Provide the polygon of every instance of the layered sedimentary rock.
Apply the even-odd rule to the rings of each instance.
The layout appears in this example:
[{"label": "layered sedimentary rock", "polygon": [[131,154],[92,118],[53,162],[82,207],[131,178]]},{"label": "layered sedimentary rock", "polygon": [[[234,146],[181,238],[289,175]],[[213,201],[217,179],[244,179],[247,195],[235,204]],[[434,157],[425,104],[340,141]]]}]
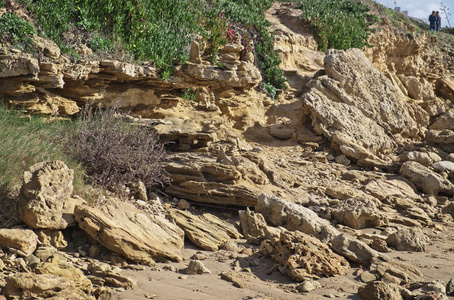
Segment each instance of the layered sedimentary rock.
[{"label": "layered sedimentary rock", "polygon": [[177,225],[182,228],[188,238],[196,245],[205,250],[217,251],[220,247],[232,238],[238,238],[241,236],[234,226],[210,214],[205,214],[198,216],[186,211],[174,210],[170,213]]},{"label": "layered sedimentary rock", "polygon": [[206,64],[188,63],[177,66],[170,79],[164,79],[153,66],[112,60],[90,61],[82,60],[77,63],[71,63],[64,57],[47,47],[43,47],[42,52],[52,52],[52,60],[37,59],[23,53],[14,53],[3,55],[0,59],[0,77],[4,82],[0,88],[0,94],[6,101],[27,107],[30,112],[49,114],[63,114],[72,115],[79,111],[79,105],[96,103],[102,106],[112,106],[132,108],[139,106],[145,106],[154,107],[160,104],[166,93],[173,90],[180,90],[196,86],[205,87],[218,92],[234,88],[249,89],[259,84],[262,78],[260,72],[252,62],[235,60],[235,68],[222,68],[214,65]]},{"label": "layered sedimentary rock", "polygon": [[166,193],[178,197],[199,202],[231,205],[250,206],[255,206],[257,197],[260,193],[259,189],[253,185],[264,185],[269,183],[267,176],[262,172],[256,164],[245,158],[236,159],[236,163],[229,159],[217,162],[215,158],[202,154],[195,153],[186,155],[176,154],[169,156],[168,161],[165,165],[165,169],[171,176],[173,180],[172,184],[166,188]]},{"label": "layered sedimentary rock", "polygon": [[148,264],[153,264],[155,260],[170,260],[179,261],[182,259],[180,251],[183,247],[184,239],[184,233],[178,226],[168,220],[162,214],[149,214],[138,209],[132,204],[113,199],[110,199],[108,203],[99,208],[94,208],[84,205],[76,207],[75,214],[79,226],[93,238],[110,250],[120,254],[129,259],[138,262]]},{"label": "layered sedimentary rock", "polygon": [[420,132],[420,125],[428,125],[428,114],[418,106],[407,103],[406,99],[389,79],[377,70],[361,51],[357,49],[352,49],[345,51],[329,50],[325,58],[325,67],[326,75],[318,77],[307,84],[310,89],[303,97],[303,106],[311,121],[314,129],[317,133],[325,136],[333,142],[333,147],[339,150],[347,156],[357,160],[372,159],[378,159],[374,155],[389,152],[396,148],[396,143],[401,137],[416,138]]}]

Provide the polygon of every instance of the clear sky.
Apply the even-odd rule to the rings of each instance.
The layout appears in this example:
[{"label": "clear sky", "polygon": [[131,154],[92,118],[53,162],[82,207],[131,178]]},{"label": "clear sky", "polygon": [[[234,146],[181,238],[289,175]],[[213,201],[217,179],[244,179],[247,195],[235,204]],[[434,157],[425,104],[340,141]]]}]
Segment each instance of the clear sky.
[{"label": "clear sky", "polygon": [[428,22],[427,20],[429,15],[432,11],[440,11],[442,17],[442,27],[449,25],[446,21],[446,16],[441,12],[440,8],[442,4],[449,8],[449,11],[452,15],[448,17],[452,27],[454,27],[454,0],[397,0],[375,0],[376,2],[388,7],[393,8],[396,6],[401,8],[401,10],[408,10],[410,16],[422,19]]}]

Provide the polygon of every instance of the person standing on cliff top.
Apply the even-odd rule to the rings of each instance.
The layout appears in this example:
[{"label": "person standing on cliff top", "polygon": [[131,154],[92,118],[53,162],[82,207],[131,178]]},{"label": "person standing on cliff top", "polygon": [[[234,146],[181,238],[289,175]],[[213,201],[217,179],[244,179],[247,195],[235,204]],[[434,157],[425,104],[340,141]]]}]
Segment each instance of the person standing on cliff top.
[{"label": "person standing on cliff top", "polygon": [[430,16],[429,15],[430,31],[432,31],[436,30],[437,22],[437,18],[436,13],[434,10]]},{"label": "person standing on cliff top", "polygon": [[436,23],[436,31],[440,31],[441,27],[441,18],[439,13],[437,10],[436,15],[437,18]]}]

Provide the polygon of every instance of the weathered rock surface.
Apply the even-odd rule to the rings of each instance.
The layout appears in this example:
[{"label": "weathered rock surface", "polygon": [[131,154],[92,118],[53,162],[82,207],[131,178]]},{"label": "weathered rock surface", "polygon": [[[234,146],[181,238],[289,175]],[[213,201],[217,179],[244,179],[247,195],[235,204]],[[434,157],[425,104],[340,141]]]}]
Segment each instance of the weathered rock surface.
[{"label": "weathered rock surface", "polygon": [[94,300],[95,298],[86,294],[82,291],[74,287],[72,281],[66,278],[48,274],[18,273],[7,278],[7,283],[5,289],[5,295],[10,299],[41,299],[45,298],[60,299],[70,299],[79,300],[90,299]]},{"label": "weathered rock surface", "polygon": [[358,229],[370,227],[377,227],[389,224],[388,223],[388,218],[382,213],[378,209],[374,201],[366,198],[353,198],[341,202],[337,207],[330,209],[330,211],[335,220],[342,224],[346,225],[352,228]]},{"label": "weathered rock surface", "polygon": [[172,176],[173,184],[166,188],[166,193],[176,197],[188,199],[193,201],[229,205],[252,206],[256,205],[256,199],[260,192],[254,185],[264,185],[270,182],[264,173],[260,170],[256,164],[245,158],[238,159],[238,165],[225,164],[216,162],[215,159],[206,155],[193,153],[181,155],[176,154],[169,157],[170,162],[166,164],[165,169]]},{"label": "weathered rock surface", "polygon": [[10,247],[21,251],[27,256],[32,254],[35,250],[37,246],[38,237],[32,230],[26,229],[8,229],[2,228],[4,229],[0,229],[0,247]]},{"label": "weathered rock surface", "polygon": [[266,241],[261,245],[261,251],[270,256],[279,263],[284,265],[287,274],[297,281],[303,281],[309,278],[314,278],[327,277],[339,275],[343,275],[349,268],[348,262],[342,257],[332,252],[327,245],[308,235],[298,231],[287,231],[281,233],[279,238]]},{"label": "weathered rock surface", "polygon": [[191,275],[200,275],[206,273],[211,273],[211,271],[205,267],[203,263],[201,261],[197,260],[191,260],[186,271],[186,274]]},{"label": "weathered rock surface", "polygon": [[441,192],[446,194],[453,195],[454,193],[454,185],[448,180],[444,178],[440,175],[432,171],[426,167],[417,162],[407,161],[401,166],[400,173],[407,178],[417,186],[424,192],[429,194],[436,195]]},{"label": "weathered rock surface", "polygon": [[109,199],[109,202],[99,208],[92,208],[85,205],[77,206],[75,211],[76,219],[80,227],[85,231],[93,238],[107,248],[126,257],[128,259],[141,263],[150,264],[154,263],[154,259],[163,260],[173,260],[180,261],[181,257],[180,250],[183,246],[184,238],[184,232],[176,225],[167,220],[163,215],[157,214],[149,214],[138,209],[131,204],[114,199]]},{"label": "weathered rock surface", "polygon": [[402,228],[388,237],[387,240],[388,245],[400,251],[415,251],[420,252],[425,250],[427,243],[427,239],[425,235],[420,228]]},{"label": "weathered rock surface", "polygon": [[44,162],[36,164],[24,172],[24,182],[20,192],[18,208],[21,219],[28,225],[33,228],[56,229],[63,229],[70,225],[74,225],[74,207],[85,202],[81,199],[71,197],[73,189],[73,170],[68,168],[62,161],[53,161],[49,162]]},{"label": "weathered rock surface", "polygon": [[[60,113],[73,114],[78,112],[77,103],[95,102],[104,106],[114,104],[131,108],[142,105],[150,105],[155,106],[161,103],[162,98],[158,96],[175,89],[191,88],[195,86],[208,87],[215,91],[222,91],[234,88],[251,88],[259,84],[262,78],[260,72],[253,63],[237,59],[226,61],[226,69],[211,65],[200,64],[200,53],[197,58],[196,49],[193,49],[192,62],[177,66],[170,81],[163,79],[156,69],[148,65],[142,65],[114,60],[104,60],[98,61],[82,60],[78,63],[71,63],[60,56],[60,51],[55,44],[41,38],[37,38],[34,43],[36,50],[53,59],[51,62],[38,60],[22,53],[3,55],[0,59],[0,78],[13,79],[18,79],[15,84],[8,85],[8,89],[0,88],[0,94],[6,100],[25,107],[34,112],[50,114]],[[51,89],[53,94],[52,98],[45,97],[50,91],[46,89]],[[16,97],[19,93],[23,97]],[[223,54],[229,56],[232,54]]]},{"label": "weathered rock surface", "polygon": [[368,265],[374,257],[380,257],[380,253],[372,249],[365,243],[341,233],[336,229],[326,220],[319,218],[316,213],[309,209],[304,207],[263,193],[258,199],[255,209],[263,215],[268,222],[275,226],[283,226],[289,230],[298,230],[302,232],[313,236],[325,243],[329,243],[334,251],[341,255],[346,257],[351,260],[363,264]]},{"label": "weathered rock surface", "polygon": [[260,238],[265,237],[267,224],[263,216],[259,213],[255,213],[248,208],[245,210],[241,210],[237,213],[239,213],[240,222],[244,237],[247,238],[253,237],[256,238]]},{"label": "weathered rock surface", "polygon": [[313,236],[319,239],[323,242],[331,241],[334,237],[340,234],[328,221],[320,218],[316,213],[309,209],[299,205],[265,194],[261,194],[258,199],[255,207],[256,211],[262,214],[268,222],[275,226],[283,226],[290,230],[298,230],[302,232]]},{"label": "weathered rock surface", "polygon": [[402,300],[404,299],[401,294],[401,290],[402,288],[398,285],[393,283],[389,283],[377,281],[374,281],[358,288],[358,293],[362,300]]},{"label": "weathered rock surface", "polygon": [[[415,120],[409,112],[409,106],[392,82],[377,70],[359,49],[351,49],[346,51],[329,50],[325,58],[325,69],[327,76],[322,76],[309,82],[308,86],[312,89],[303,96],[303,104],[311,119],[314,131],[332,140],[335,135],[345,138],[349,137],[351,143],[365,148],[376,153],[382,153],[394,149],[396,145],[393,138],[396,134],[405,137],[415,137],[419,134],[418,122],[427,123],[429,118],[424,111],[420,113],[425,120]],[[350,157],[349,153],[345,151],[339,146],[335,145],[341,152]],[[415,105],[412,110],[419,110]]]},{"label": "weathered rock surface", "polygon": [[187,211],[173,210],[171,216],[179,227],[182,228],[186,236],[196,245],[205,250],[216,251],[224,244],[232,238],[238,239],[241,236],[234,226],[222,220],[211,214],[206,213],[200,216],[191,213]]},{"label": "weathered rock surface", "polygon": [[92,283],[84,274],[81,270],[75,267],[69,262],[60,262],[59,259],[55,259],[51,262],[47,262],[41,263],[35,266],[34,270],[36,274],[49,274],[69,279],[75,287],[85,292],[86,293],[90,293],[92,288]]}]

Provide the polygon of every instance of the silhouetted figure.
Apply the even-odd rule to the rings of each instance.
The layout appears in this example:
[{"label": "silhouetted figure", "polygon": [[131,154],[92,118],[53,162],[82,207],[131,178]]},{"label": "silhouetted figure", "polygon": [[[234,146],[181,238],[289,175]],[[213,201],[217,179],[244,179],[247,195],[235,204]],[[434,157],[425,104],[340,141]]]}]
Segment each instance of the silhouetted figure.
[{"label": "silhouetted figure", "polygon": [[430,31],[434,31],[436,30],[437,22],[437,18],[436,13],[434,10],[430,16],[429,15]]},{"label": "silhouetted figure", "polygon": [[436,31],[440,31],[441,27],[441,18],[439,13],[437,10],[436,15],[437,18],[436,23]]}]

